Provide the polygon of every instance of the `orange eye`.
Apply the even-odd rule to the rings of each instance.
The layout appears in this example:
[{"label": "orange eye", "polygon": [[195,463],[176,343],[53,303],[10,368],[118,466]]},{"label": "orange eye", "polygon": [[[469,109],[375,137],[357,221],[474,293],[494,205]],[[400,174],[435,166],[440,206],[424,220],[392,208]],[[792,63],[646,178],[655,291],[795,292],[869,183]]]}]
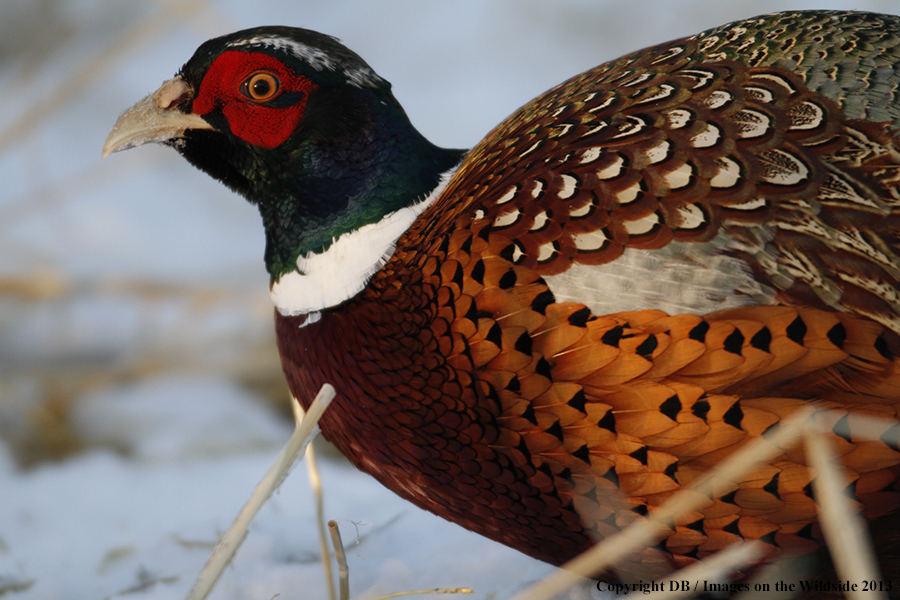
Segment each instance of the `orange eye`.
[{"label": "orange eye", "polygon": [[254,101],[261,102],[269,100],[275,96],[278,92],[280,87],[280,83],[277,77],[267,72],[259,72],[250,76],[241,86],[241,92],[250,99]]}]

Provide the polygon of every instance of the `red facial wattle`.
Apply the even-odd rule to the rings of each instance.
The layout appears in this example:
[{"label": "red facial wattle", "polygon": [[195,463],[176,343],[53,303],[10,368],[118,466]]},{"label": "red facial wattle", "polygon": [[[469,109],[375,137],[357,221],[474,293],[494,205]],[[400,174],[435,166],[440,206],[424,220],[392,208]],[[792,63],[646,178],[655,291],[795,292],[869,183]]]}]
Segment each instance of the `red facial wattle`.
[{"label": "red facial wattle", "polygon": [[294,74],[285,64],[271,56],[261,53],[251,53],[233,50],[222,53],[210,66],[200,85],[193,103],[193,113],[205,115],[218,110],[226,117],[232,133],[251,144],[269,149],[277,147],[286,141],[295,130],[305,111],[309,94],[317,87],[306,78]]}]

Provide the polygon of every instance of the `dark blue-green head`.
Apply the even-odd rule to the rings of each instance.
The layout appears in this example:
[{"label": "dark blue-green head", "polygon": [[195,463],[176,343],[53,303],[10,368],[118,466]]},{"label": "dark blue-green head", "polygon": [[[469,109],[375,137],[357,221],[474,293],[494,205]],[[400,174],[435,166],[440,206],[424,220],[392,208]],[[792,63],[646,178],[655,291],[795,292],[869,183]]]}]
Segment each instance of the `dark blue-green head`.
[{"label": "dark blue-green head", "polygon": [[297,270],[300,257],[324,253],[336,240],[425,199],[439,184],[442,176],[459,162],[463,152],[439,149],[416,131],[392,93],[390,84],[375,73],[361,58],[331,37],[313,31],[286,27],[257,27],[204,42],[173,79],[121,116],[104,148],[104,155],[152,141],[171,145],[195,166],[215,177],[259,207],[267,236],[266,265],[274,281]]}]

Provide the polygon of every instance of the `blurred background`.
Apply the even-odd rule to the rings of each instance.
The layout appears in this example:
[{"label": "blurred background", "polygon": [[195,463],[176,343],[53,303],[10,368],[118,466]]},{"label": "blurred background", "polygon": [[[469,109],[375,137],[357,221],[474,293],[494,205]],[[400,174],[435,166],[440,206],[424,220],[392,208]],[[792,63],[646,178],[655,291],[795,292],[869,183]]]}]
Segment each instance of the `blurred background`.
[{"label": "blurred background", "polygon": [[[394,93],[425,137],[445,147],[470,147],[519,105],[568,77],[619,55],[735,20],[781,9],[839,8],[883,12],[900,12],[898,0],[727,0],[459,0],[455,2],[332,0],[189,0],[126,2],[114,0],[0,0],[0,305],[0,594],[13,598],[114,597],[154,593],[175,598],[189,582],[187,576],[147,575],[147,565],[166,545],[99,538],[98,546],[76,560],[70,536],[92,536],[114,505],[123,528],[135,536],[133,518],[146,520],[148,536],[165,536],[176,524],[154,525],[146,506],[115,492],[131,471],[144,502],[164,504],[172,489],[187,486],[205,471],[229,480],[229,460],[255,452],[272,457],[289,432],[289,409],[272,332],[272,311],[262,259],[263,237],[257,212],[244,201],[188,165],[171,150],[153,145],[100,160],[100,149],[118,113],[171,77],[203,40],[242,28],[268,24],[302,26],[337,36],[394,85]],[[129,562],[118,577],[109,574],[109,555],[125,547]],[[217,518],[199,537],[210,541],[229,517]],[[59,525],[79,518],[91,524],[81,531]],[[92,486],[92,502],[78,503],[81,486]],[[177,504],[160,513],[162,519],[184,509]],[[150,464],[157,482],[143,488]],[[207,465],[186,475],[184,465]],[[155,585],[128,587],[149,577]],[[250,491],[240,482],[235,498]],[[263,474],[248,475],[250,486]]]}]

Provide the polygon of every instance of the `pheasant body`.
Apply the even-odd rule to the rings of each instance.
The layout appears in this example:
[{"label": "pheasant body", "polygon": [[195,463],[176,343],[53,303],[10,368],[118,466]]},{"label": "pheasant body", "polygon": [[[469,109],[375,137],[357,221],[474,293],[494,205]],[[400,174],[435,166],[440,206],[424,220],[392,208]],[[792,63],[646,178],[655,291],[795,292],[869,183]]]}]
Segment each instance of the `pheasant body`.
[{"label": "pheasant body", "polygon": [[[360,59],[325,35],[284,28],[260,28],[209,41],[145,107],[174,121],[165,143],[260,206],[264,218],[279,349],[291,392],[305,405],[326,381],[340,394],[321,422],[323,433],[356,465],[417,505],[540,559],[559,564],[643,516],[745,443],[812,401],[825,408],[855,494],[869,518],[898,509],[899,429],[886,422],[880,441],[854,436],[856,413],[896,418],[900,400],[900,155],[897,150],[900,19],[889,15],[823,12],[769,14],[625,56],[569,80],[521,108],[468,153],[435,148],[414,131],[385,83]],[[803,451],[786,447],[780,458],[735,482],[731,491],[678,521],[668,537],[617,570],[626,580],[663,575],[743,539],[762,539],[774,553],[807,553],[822,543]],[[284,132],[264,119],[285,109],[297,122]],[[107,149],[132,146],[129,116]],[[244,131],[261,118],[263,133]]]}]

